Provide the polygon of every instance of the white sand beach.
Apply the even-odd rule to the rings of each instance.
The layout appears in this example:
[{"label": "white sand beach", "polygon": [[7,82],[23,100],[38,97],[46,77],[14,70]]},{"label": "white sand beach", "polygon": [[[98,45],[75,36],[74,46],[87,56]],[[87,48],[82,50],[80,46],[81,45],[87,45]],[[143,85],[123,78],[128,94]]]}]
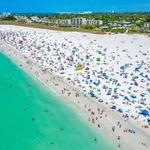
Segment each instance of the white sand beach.
[{"label": "white sand beach", "polygon": [[43,29],[37,29],[7,25],[0,25],[0,50],[8,56],[25,70],[41,81],[46,87],[51,89],[64,99],[64,102],[71,106],[81,117],[84,121],[94,128],[98,132],[102,132],[108,139],[114,143],[118,149],[133,150],[146,150],[150,149],[150,145],[149,141],[150,137],[150,38],[146,35],[140,35],[136,34],[132,35],[124,34],[114,34],[98,35],[86,33],[54,31]]}]

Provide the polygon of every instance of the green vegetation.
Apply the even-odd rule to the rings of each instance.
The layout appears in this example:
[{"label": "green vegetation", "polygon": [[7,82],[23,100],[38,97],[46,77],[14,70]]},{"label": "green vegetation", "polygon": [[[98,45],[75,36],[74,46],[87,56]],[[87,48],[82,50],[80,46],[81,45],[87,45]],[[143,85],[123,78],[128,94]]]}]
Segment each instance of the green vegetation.
[{"label": "green vegetation", "polygon": [[[46,14],[48,15],[43,14],[39,15],[41,14],[36,15],[40,18],[44,17],[48,17],[50,19],[69,19],[79,17],[81,17],[89,19],[93,19],[107,21],[127,21],[131,22],[136,20],[140,20],[141,18],[145,18],[145,20],[148,19],[149,21],[150,17],[150,14],[148,13],[93,13],[91,14]],[[33,15],[29,15],[27,16],[31,16]]]},{"label": "green vegetation", "polygon": [[81,28],[89,30],[93,30],[94,28],[94,26],[88,25],[82,25]]},{"label": "green vegetation", "polygon": [[101,61],[101,58],[97,57],[99,58],[96,58],[97,61]]},{"label": "green vegetation", "polygon": [[148,14],[147,16],[146,14],[145,20],[146,22],[150,22],[150,14]]},{"label": "green vegetation", "polygon": [[[91,14],[34,14],[36,15],[28,14],[13,14],[3,18],[0,18],[0,23],[3,24],[8,23],[6,24],[12,23],[10,24],[15,24],[19,25],[36,27],[52,29],[56,30],[71,31],[80,31],[84,32],[101,33],[107,32],[120,33],[128,32],[131,33],[146,33],[150,32],[150,28],[148,26],[144,26],[146,22],[150,22],[150,13],[93,13]],[[82,18],[91,19],[100,20],[104,23],[101,25],[85,25],[77,26],[62,24],[57,24],[53,22],[46,22],[44,19],[48,20],[67,19],[78,18]],[[129,22],[132,24],[129,26],[117,26],[111,25],[108,23],[112,21],[119,22]],[[42,23],[42,21],[36,22],[35,20],[31,20],[32,16],[36,16],[40,19],[38,20],[44,20]],[[30,23],[25,19],[17,19],[16,20],[15,15],[24,17],[31,21]]]},{"label": "green vegetation", "polygon": [[7,16],[3,18],[1,18],[1,20],[14,21],[17,19],[12,15],[9,16]]}]

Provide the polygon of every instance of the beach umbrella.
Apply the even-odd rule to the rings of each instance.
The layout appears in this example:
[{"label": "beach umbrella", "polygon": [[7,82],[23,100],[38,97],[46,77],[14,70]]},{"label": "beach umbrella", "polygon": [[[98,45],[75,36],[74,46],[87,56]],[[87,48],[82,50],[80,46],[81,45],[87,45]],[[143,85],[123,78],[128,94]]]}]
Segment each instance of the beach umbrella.
[{"label": "beach umbrella", "polygon": [[101,99],[99,99],[98,102],[103,102],[103,100]]},{"label": "beach umbrella", "polygon": [[123,115],[124,118],[128,118],[130,116],[127,114],[128,113],[124,114]]},{"label": "beach umbrella", "polygon": [[112,96],[114,99],[118,99],[120,97],[118,95],[114,95]]},{"label": "beach umbrella", "polygon": [[95,97],[95,93],[94,95],[93,91],[90,91],[90,95],[91,97]]},{"label": "beach umbrella", "polygon": [[141,93],[140,96],[145,97],[146,94],[145,93]]},{"label": "beach umbrella", "polygon": [[126,96],[124,96],[125,101],[126,100],[128,100],[130,99]]},{"label": "beach umbrella", "polygon": [[123,70],[126,68],[123,66],[121,66],[120,69]]},{"label": "beach umbrella", "polygon": [[116,106],[114,105],[110,108],[115,110],[116,108]]},{"label": "beach umbrella", "polygon": [[122,108],[118,109],[118,112],[122,113],[124,111],[121,109]]},{"label": "beach umbrella", "polygon": [[107,95],[111,95],[111,94],[110,90],[108,93],[107,91]]},{"label": "beach umbrella", "polygon": [[93,82],[94,85],[99,86],[100,82],[100,81],[96,82]]},{"label": "beach umbrella", "polygon": [[131,95],[131,98],[135,99],[137,97],[135,95]]},{"label": "beach umbrella", "polygon": [[141,110],[140,114],[144,115],[145,116],[149,115],[149,111],[145,109],[143,110]]}]

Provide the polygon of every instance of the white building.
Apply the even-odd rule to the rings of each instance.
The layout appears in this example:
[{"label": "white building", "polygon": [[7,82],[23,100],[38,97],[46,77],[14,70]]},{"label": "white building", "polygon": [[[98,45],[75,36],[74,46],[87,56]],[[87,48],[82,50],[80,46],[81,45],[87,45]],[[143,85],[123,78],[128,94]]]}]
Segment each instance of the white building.
[{"label": "white building", "polygon": [[18,20],[27,20],[28,18],[28,17],[20,15],[15,15],[14,17]]},{"label": "white building", "polygon": [[144,27],[145,27],[149,28],[150,26],[150,22],[146,22],[144,23]]},{"label": "white building", "polygon": [[35,22],[40,22],[40,18],[37,16],[33,16],[32,15],[31,20]]},{"label": "white building", "polygon": [[90,19],[82,18],[73,18],[71,21],[72,25],[75,26],[88,25],[92,25],[90,26],[97,25],[102,25],[103,23],[103,21],[101,20]]},{"label": "white building", "polygon": [[84,24],[85,24],[86,20],[85,18],[72,18],[71,20],[71,24],[74,26],[80,26]]},{"label": "white building", "polygon": [[101,20],[89,19],[86,20],[86,25],[92,25],[90,26],[97,25],[102,25],[103,23],[103,21]]},{"label": "white building", "polygon": [[58,25],[63,25],[68,26],[73,25],[71,23],[71,19],[58,19]]},{"label": "white building", "polygon": [[121,26],[126,27],[128,27],[132,25],[131,22],[123,22],[113,21],[109,21],[108,23],[109,25],[121,27]]}]

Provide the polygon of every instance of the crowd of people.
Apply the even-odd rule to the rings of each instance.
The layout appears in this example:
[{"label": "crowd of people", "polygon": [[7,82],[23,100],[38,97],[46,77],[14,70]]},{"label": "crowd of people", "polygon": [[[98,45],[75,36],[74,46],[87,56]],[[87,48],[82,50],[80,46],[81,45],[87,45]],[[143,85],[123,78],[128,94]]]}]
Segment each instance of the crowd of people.
[{"label": "crowd of people", "polygon": [[[108,105],[109,108],[121,114],[125,118],[130,118],[139,121],[143,128],[150,128],[150,38],[146,36],[142,35],[98,35],[96,36],[91,34],[83,33],[59,32],[55,31],[41,30],[26,28],[12,27],[6,26],[0,28],[0,39],[9,45],[13,46],[16,50],[20,51],[23,55],[32,59],[46,69],[51,69],[51,71],[68,81],[85,93],[85,95],[91,97],[100,103],[104,103]],[[126,130],[126,132],[135,132]],[[112,128],[113,132],[116,129]]]}]

